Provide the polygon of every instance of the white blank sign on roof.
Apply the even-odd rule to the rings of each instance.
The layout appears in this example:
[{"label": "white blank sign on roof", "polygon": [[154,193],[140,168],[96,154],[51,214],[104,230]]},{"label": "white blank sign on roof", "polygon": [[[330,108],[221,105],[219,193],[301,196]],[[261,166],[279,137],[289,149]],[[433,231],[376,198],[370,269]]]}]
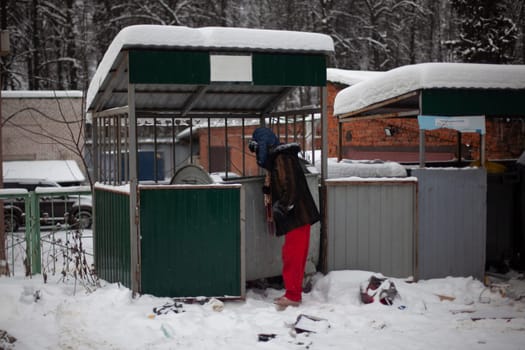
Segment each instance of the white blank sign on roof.
[{"label": "white blank sign on roof", "polygon": [[252,55],[220,55],[212,54],[210,57],[210,80],[213,82],[252,82]]}]

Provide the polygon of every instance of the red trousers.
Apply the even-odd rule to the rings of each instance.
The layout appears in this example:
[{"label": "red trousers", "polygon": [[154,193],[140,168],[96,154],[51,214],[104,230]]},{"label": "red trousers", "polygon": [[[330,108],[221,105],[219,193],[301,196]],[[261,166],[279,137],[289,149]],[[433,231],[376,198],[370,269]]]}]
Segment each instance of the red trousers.
[{"label": "red trousers", "polygon": [[285,241],[282,248],[282,255],[283,267],[282,274],[286,291],[285,293],[285,297],[293,301],[301,301],[302,297],[302,286],[306,261],[308,253],[310,236],[310,225],[305,225],[288,232],[285,236]]}]

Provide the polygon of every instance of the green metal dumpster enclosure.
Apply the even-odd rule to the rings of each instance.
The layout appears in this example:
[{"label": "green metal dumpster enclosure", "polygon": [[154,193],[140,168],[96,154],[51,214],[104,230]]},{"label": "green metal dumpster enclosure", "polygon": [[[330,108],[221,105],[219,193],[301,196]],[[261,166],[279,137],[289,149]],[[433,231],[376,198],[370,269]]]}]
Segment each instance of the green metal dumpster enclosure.
[{"label": "green metal dumpster enclosure", "polygon": [[[313,148],[326,147],[326,59],[335,50],[330,36],[315,33],[237,28],[193,28],[173,26],[140,25],[125,28],[115,37],[95,72],[86,96],[86,104],[93,148],[93,177],[96,182],[94,215],[95,267],[100,277],[111,282],[120,282],[136,293],[185,298],[202,297],[243,298],[245,293],[246,263],[245,236],[264,235],[259,232],[245,232],[265,226],[245,221],[262,218],[256,212],[264,213],[263,201],[253,206],[246,204],[244,193],[252,193],[244,182],[171,183],[177,171],[189,165],[199,167],[211,174],[213,165],[224,164],[227,181],[228,171],[239,170],[241,176],[254,176],[257,167],[254,159],[246,160],[248,125],[271,126],[274,120],[279,133],[284,123],[283,142],[291,140]],[[278,110],[297,88],[313,90],[320,107],[290,111]],[[149,181],[139,178],[138,170],[145,166],[138,156],[139,152],[153,152],[152,175]],[[210,122],[213,118],[222,120],[221,145],[216,132],[212,138]],[[194,128],[205,124],[208,128],[207,138],[194,136]],[[195,151],[194,143],[207,143],[208,151]],[[322,152],[322,179],[326,168],[326,152]],[[163,144],[169,156],[159,150],[158,143]],[[283,117],[271,117],[278,112],[289,112]],[[238,129],[228,136],[230,125]],[[245,171],[248,162],[255,170]],[[298,138],[296,130],[301,130],[302,136]],[[322,137],[314,135],[322,129]],[[318,119],[323,126],[315,125]],[[293,127],[287,124],[293,119]]]},{"label": "green metal dumpster enclosure", "polygon": [[201,186],[174,185],[170,186],[140,187],[140,230],[149,234],[141,236],[141,288],[144,293],[165,295],[194,296],[206,293],[211,296],[243,296],[244,282],[241,266],[242,244],[243,236],[240,228],[241,218],[241,187],[237,185],[227,186]]}]

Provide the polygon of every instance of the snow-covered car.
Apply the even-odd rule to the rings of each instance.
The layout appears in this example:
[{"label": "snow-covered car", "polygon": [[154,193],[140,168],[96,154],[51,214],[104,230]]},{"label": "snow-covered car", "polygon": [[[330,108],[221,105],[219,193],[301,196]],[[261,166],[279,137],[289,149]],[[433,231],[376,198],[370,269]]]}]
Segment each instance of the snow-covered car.
[{"label": "snow-covered car", "polygon": [[[66,223],[73,226],[84,229],[90,228],[92,224],[92,200],[90,195],[62,194],[41,196],[39,205],[40,209],[40,224],[44,226]],[[6,232],[15,231],[21,226],[25,226],[26,217],[25,208],[25,200],[22,196],[11,200],[4,200],[4,215]],[[9,189],[24,189],[28,191],[34,191],[37,187],[47,192],[52,189],[57,191],[67,191],[67,187],[62,187],[57,183],[52,181],[39,179],[4,179],[4,188]]]}]

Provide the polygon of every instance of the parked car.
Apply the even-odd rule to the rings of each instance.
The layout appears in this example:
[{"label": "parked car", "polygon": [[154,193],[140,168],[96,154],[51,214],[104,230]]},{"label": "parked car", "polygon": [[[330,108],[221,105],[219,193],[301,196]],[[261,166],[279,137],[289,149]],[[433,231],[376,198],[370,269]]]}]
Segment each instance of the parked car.
[{"label": "parked car", "polygon": [[[71,195],[44,196],[40,198],[40,224],[43,226],[67,223],[83,229],[91,228],[92,222],[92,201],[90,195]],[[17,231],[21,226],[25,226],[26,217],[25,208],[25,198],[16,198],[13,200],[4,200],[4,215],[6,232]],[[61,186],[57,183],[52,181],[37,179],[4,179],[4,188],[9,189],[25,189],[28,191],[34,191],[38,187],[60,188]]]}]

